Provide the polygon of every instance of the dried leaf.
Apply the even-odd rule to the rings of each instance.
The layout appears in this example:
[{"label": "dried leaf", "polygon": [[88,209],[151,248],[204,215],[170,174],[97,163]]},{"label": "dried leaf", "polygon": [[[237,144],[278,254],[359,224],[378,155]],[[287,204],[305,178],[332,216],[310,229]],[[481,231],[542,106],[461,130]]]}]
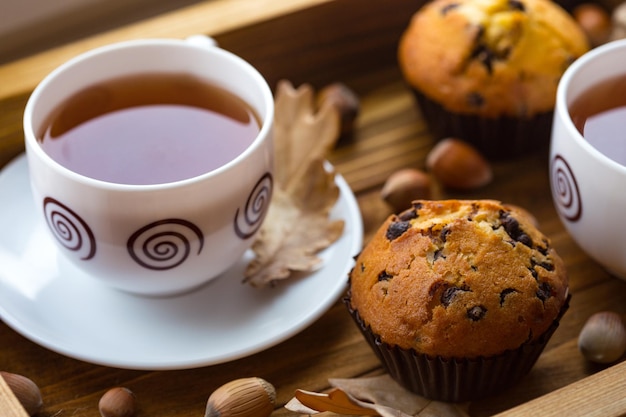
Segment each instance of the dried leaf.
[{"label": "dried leaf", "polygon": [[[353,406],[365,408],[370,414],[373,410],[382,417],[468,417],[467,404],[456,404],[429,400],[405,389],[392,379],[388,374],[374,377],[349,379],[329,379],[330,384],[334,387],[329,393],[326,402],[309,401],[303,402],[296,391],[296,397],[285,406],[289,410],[306,414],[311,414],[328,411],[337,412],[341,408],[330,408],[327,403],[341,392]],[[314,395],[325,395],[307,392],[308,398],[318,399]],[[350,409],[346,408],[348,412],[342,414],[351,414]],[[358,413],[365,416],[365,413]]]},{"label": "dried leaf", "polygon": [[319,411],[308,407],[303,404],[295,397],[286,403],[284,407],[288,410],[297,413],[307,415],[311,415],[319,413]]},{"label": "dried leaf", "polygon": [[276,190],[264,224],[272,224],[273,227],[261,228],[258,239],[254,242],[252,248],[256,256],[249,264],[246,271],[246,280],[255,286],[264,286],[276,280],[288,278],[292,271],[311,271],[321,264],[321,260],[316,254],[321,250],[327,247],[339,238],[343,232],[344,224],[343,220],[329,221],[327,212],[302,210],[283,192]]},{"label": "dried leaf", "polygon": [[321,106],[318,111],[314,98],[314,91],[310,85],[305,84],[296,89],[287,80],[282,80],[278,83],[275,101],[275,115],[274,136],[275,158],[275,180],[280,187],[289,192],[294,188],[298,188],[311,164],[317,164],[325,159],[338,140],[340,127],[340,119],[337,109],[329,103]]},{"label": "dried leaf", "polygon": [[255,257],[248,265],[245,274],[245,281],[256,287],[262,287],[290,277],[294,271],[310,272],[319,267],[321,260],[317,254],[335,242],[343,233],[344,220],[330,220],[330,212],[339,197],[339,190],[335,182],[335,173],[331,166],[325,162],[328,152],[334,147],[339,135],[339,115],[332,105],[324,105],[318,110],[314,102],[313,89],[306,84],[295,90],[290,83],[283,80],[278,85],[275,101],[276,106],[274,142],[275,154],[275,187],[266,218],[252,246]]},{"label": "dried leaf", "polygon": [[370,407],[363,407],[354,403],[346,393],[339,389],[334,389],[327,393],[318,393],[301,390],[296,390],[295,397],[304,405],[320,412],[328,411],[340,414],[353,415],[364,415],[373,416],[379,414]]},{"label": "dried leaf", "polygon": [[410,416],[416,415],[428,405],[431,401],[421,396],[415,395],[395,382],[387,373],[380,376],[349,379],[328,379],[331,386],[342,389],[354,397],[359,399],[383,406],[391,406],[395,409],[400,410]]}]

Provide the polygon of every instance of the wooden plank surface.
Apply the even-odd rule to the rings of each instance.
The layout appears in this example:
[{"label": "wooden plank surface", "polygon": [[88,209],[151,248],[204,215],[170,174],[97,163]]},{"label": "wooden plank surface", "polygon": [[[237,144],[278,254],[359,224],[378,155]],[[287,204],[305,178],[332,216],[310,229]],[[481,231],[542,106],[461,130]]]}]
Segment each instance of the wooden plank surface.
[{"label": "wooden plank surface", "polygon": [[[286,11],[275,4],[260,12],[262,19],[241,10],[240,1],[215,1],[216,7],[225,7],[222,16],[233,16],[217,37],[221,45],[242,55],[260,69],[272,86],[283,77],[298,83],[310,82],[316,87],[339,80],[356,89],[363,107],[352,139],[339,144],[329,157],[357,196],[367,241],[391,211],[378,195],[386,178],[396,170],[407,167],[424,168],[424,160],[435,139],[429,133],[409,90],[401,79],[395,61],[395,43],[416,4],[402,0],[294,1],[299,9]],[[328,379],[358,377],[382,372],[380,364],[352,322],[343,305],[339,302],[310,327],[279,345],[246,358],[209,367],[172,371],[138,371],[96,366],[49,351],[0,323],[0,370],[26,375],[39,385],[45,402],[42,417],[62,416],[89,417],[96,415],[98,398],[112,386],[127,386],[135,392],[142,416],[189,417],[202,415],[209,393],[229,380],[246,376],[260,376],[276,385],[278,397],[274,417],[294,416],[282,407],[297,389],[321,391],[329,388]],[[469,405],[471,417],[491,416],[509,410],[530,415],[544,415],[536,408],[569,401],[591,401],[599,411],[626,383],[623,365],[611,367],[590,364],[577,352],[576,339],[586,319],[597,311],[612,310],[626,316],[626,282],[611,276],[579,249],[560,223],[550,197],[547,154],[540,153],[512,161],[493,163],[494,181],[482,189],[462,193],[439,188],[437,198],[493,198],[524,207],[533,213],[568,267],[573,297],[571,307],[532,371],[521,383],[506,392]],[[50,67],[96,43],[125,39],[139,34],[135,26],[96,39],[92,39],[0,68],[0,167],[23,151],[21,116],[29,92]],[[209,18],[184,11],[145,23],[147,29],[165,36],[183,36],[186,19],[191,19],[192,33],[216,31]],[[263,0],[258,3],[289,3],[281,0]],[[208,2],[196,10],[211,10]],[[243,13],[239,22],[235,15],[237,9]],[[608,397],[601,396],[605,383]]]},{"label": "wooden plank surface", "polygon": [[560,416],[577,417],[617,417],[626,415],[626,383],[624,379],[626,372],[626,362],[597,373],[591,376],[521,405],[498,415],[498,417],[514,417],[531,416],[554,417]]}]

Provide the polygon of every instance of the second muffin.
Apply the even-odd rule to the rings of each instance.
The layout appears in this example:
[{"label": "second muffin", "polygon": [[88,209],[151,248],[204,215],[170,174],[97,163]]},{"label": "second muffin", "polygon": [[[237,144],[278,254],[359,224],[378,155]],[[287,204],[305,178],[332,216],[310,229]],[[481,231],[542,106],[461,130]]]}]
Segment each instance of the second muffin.
[{"label": "second muffin", "polygon": [[368,341],[392,377],[411,390],[430,398],[447,401],[467,401],[495,393],[514,384],[529,371],[551,336],[568,305],[568,280],[563,262],[551,246],[549,241],[524,214],[496,201],[486,200],[468,201],[448,200],[444,201],[416,201],[410,209],[387,220],[358,257],[349,280],[349,294],[345,301]]},{"label": "second muffin", "polygon": [[399,64],[405,79],[415,93],[426,122],[437,137],[455,136],[474,144],[487,158],[498,159],[514,157],[548,146],[549,137],[557,85],[565,69],[589,48],[584,32],[567,12],[551,0],[433,0],[416,12],[400,41],[398,53]]}]

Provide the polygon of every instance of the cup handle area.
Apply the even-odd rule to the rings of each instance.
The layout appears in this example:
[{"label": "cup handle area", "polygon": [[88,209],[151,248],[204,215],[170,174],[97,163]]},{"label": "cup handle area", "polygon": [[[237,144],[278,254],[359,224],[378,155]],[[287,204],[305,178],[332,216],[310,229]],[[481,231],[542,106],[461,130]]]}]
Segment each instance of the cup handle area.
[{"label": "cup handle area", "polygon": [[184,39],[190,43],[201,47],[210,48],[219,47],[217,41],[213,38],[207,35],[199,34],[196,35],[192,35]]}]

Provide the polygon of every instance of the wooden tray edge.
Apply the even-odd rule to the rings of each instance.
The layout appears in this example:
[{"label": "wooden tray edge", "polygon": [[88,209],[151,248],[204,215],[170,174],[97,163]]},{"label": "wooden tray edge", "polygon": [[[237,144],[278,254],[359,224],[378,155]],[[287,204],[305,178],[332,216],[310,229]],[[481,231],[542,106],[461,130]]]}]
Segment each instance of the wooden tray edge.
[{"label": "wooden tray edge", "polygon": [[559,416],[614,417],[626,415],[626,395],[624,391],[626,387],[626,381],[624,377],[626,373],[626,362],[622,362],[585,378],[501,413],[494,417],[539,416]]},{"label": "wooden tray edge", "polygon": [[132,39],[165,37],[182,38],[197,34],[214,35],[247,26],[333,1],[334,0],[256,0],[252,2],[241,2],[229,0],[212,0],[187,7],[127,26],[90,37],[0,66],[0,99],[30,92],[44,76],[70,58],[94,48],[115,42]]}]

